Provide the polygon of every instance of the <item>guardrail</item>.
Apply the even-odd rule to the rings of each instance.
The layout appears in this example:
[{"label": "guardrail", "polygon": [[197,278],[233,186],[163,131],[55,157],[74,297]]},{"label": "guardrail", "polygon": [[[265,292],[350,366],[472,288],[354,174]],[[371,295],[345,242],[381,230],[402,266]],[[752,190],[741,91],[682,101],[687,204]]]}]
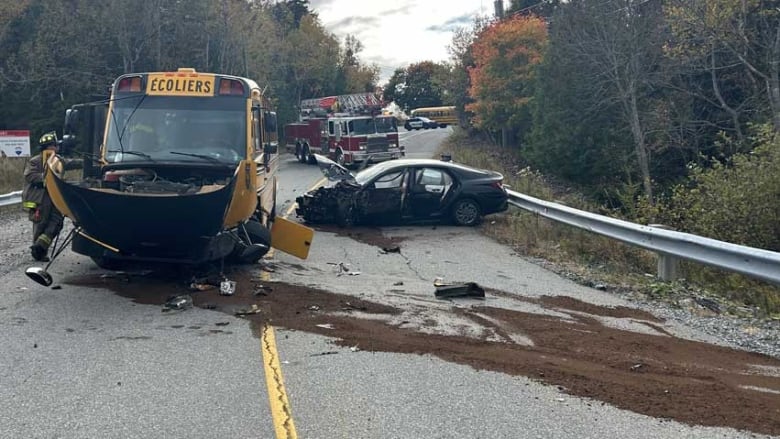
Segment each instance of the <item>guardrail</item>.
[{"label": "guardrail", "polygon": [[[664,280],[673,280],[677,275],[679,259],[684,259],[780,284],[780,253],[725,242],[686,233],[664,229],[663,226],[651,225],[645,226],[592,213],[549,202],[516,192],[507,189],[510,204],[550,219],[652,251],[658,254],[658,277]],[[16,191],[8,194],[0,195],[0,206],[4,206],[21,203],[21,191]]]},{"label": "guardrail", "polygon": [[0,194],[0,207],[5,206],[21,203],[21,199],[22,191],[16,191],[6,194]]},{"label": "guardrail", "polygon": [[720,241],[691,234],[664,229],[663,226],[644,226],[575,209],[555,203],[545,201],[509,190],[508,191],[510,204],[553,220],[653,251],[659,255],[658,266],[658,277],[664,280],[673,280],[676,276],[679,259],[684,259],[742,274],[774,283],[780,285],[780,253]]}]

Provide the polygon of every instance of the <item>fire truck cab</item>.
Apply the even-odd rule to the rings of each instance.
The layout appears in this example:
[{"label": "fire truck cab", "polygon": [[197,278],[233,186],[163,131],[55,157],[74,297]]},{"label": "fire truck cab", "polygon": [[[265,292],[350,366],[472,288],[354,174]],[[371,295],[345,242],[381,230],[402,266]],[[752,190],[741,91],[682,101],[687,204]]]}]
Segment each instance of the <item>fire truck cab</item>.
[{"label": "fire truck cab", "polygon": [[[345,166],[355,165],[366,161],[377,162],[399,158],[404,155],[404,148],[400,143],[396,119],[392,116],[380,114],[381,103],[373,94],[364,93],[306,100],[302,101],[300,121],[286,125],[284,130],[286,149],[295,154],[301,163],[314,163],[314,154],[324,155]],[[330,112],[335,109],[347,110],[340,112]]]}]

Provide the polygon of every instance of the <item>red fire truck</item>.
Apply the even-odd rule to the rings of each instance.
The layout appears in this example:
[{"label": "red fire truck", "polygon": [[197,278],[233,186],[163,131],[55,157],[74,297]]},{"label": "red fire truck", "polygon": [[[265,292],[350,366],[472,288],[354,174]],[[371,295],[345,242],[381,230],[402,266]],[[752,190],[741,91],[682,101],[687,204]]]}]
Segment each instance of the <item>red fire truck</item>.
[{"label": "red fire truck", "polygon": [[366,161],[375,162],[399,158],[404,155],[404,148],[400,145],[396,118],[390,115],[381,115],[382,102],[372,93],[352,94],[302,100],[299,122],[287,124],[284,128],[286,150],[294,153],[301,163],[314,163],[314,154],[326,155],[333,160],[346,166],[353,165]]}]

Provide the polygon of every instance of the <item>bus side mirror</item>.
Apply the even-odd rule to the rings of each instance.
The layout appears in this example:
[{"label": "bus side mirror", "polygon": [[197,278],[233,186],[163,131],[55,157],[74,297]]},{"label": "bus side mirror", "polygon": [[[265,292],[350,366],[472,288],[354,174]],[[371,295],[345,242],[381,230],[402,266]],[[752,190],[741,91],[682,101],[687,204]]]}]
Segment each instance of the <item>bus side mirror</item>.
[{"label": "bus side mirror", "polygon": [[63,154],[67,154],[68,151],[73,151],[76,145],[76,136],[73,134],[64,134],[62,141],[61,149]]},{"label": "bus side mirror", "polygon": [[265,112],[265,118],[264,116],[265,126],[265,130],[269,132],[277,132],[277,120],[276,113],[272,112]]},{"label": "bus side mirror", "polygon": [[76,109],[67,109],[65,115],[64,130],[64,134],[71,133],[75,132],[79,117],[79,111]]}]

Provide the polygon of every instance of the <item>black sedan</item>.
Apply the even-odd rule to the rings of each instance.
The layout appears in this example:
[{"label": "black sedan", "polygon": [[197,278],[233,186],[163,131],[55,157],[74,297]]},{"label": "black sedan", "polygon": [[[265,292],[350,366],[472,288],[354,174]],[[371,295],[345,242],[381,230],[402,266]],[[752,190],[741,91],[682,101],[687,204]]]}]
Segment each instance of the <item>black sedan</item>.
[{"label": "black sedan", "polygon": [[315,155],[318,164],[325,175],[336,184],[314,190],[296,199],[298,206],[296,213],[308,223],[334,223],[344,226],[356,224],[388,224],[434,222],[452,222],[457,225],[472,226],[478,224],[484,215],[503,211],[508,208],[507,194],[502,184],[503,177],[500,173],[473,168],[452,162],[429,159],[401,159],[381,163],[354,174],[326,157]]}]

